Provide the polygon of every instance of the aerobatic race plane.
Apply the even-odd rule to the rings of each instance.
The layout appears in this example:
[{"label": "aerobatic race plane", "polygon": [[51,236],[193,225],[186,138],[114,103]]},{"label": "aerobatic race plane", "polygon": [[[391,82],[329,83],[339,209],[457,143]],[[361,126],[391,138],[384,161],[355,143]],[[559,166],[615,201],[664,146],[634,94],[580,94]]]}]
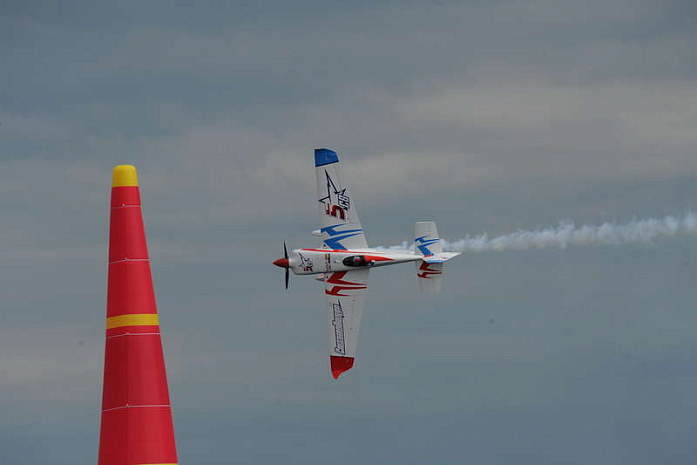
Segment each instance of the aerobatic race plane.
[{"label": "aerobatic race plane", "polygon": [[293,249],[289,255],[284,241],[284,258],[276,259],[272,264],[285,269],[285,285],[287,290],[289,282],[289,270],[298,275],[316,275],[316,280],[324,282],[324,291],[329,312],[330,360],[332,374],[335,379],[353,367],[363,306],[363,298],[367,288],[369,271],[373,268],[415,261],[421,292],[439,292],[445,262],[460,254],[443,252],[441,242],[434,222],[416,222],[415,227],[414,243],[416,252],[386,252],[369,248],[350,191],[340,178],[338,154],[325,148],[315,150],[315,160],[321,228],[311,233],[322,238],[323,245],[318,248]]}]

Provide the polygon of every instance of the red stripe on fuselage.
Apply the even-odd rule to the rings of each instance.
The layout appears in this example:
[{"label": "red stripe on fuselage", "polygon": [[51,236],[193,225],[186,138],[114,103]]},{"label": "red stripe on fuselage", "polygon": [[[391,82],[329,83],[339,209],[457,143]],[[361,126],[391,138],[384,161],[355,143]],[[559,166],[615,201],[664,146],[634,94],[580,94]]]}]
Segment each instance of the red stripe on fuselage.
[{"label": "red stripe on fuselage", "polygon": [[344,250],[324,249],[299,249],[302,251],[312,252],[331,253],[338,253],[350,255],[360,255],[365,257],[366,261],[391,261],[395,259],[381,255],[374,255],[363,252],[355,251]]}]

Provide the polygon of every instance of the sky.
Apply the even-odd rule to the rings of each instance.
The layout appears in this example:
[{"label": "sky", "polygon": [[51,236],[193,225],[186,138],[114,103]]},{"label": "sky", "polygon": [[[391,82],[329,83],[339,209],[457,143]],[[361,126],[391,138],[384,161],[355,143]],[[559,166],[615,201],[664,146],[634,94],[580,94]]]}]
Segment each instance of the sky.
[{"label": "sky", "polygon": [[408,265],[377,270],[370,277],[355,368],[335,382],[329,372],[322,286],[309,277],[292,277],[290,291],[283,290],[283,273],[270,263],[282,255],[283,239],[292,247],[317,245],[309,232],[317,228],[313,148],[337,149],[370,245],[393,245],[411,238],[414,221],[433,219],[447,240],[485,233],[491,237],[572,220],[578,225],[678,215],[697,207],[697,31],[697,4],[687,0],[314,1],[4,1],[0,7],[0,254],[2,283],[0,341],[0,448],[5,463],[95,464],[98,449],[105,315],[109,191],[112,166],[128,162],[138,168],[169,378],[180,464],[325,464],[457,463],[542,464],[693,463],[697,408],[697,311],[697,237],[681,236],[641,244],[570,247],[566,249],[467,253],[449,263],[441,294],[419,295],[414,269]]}]

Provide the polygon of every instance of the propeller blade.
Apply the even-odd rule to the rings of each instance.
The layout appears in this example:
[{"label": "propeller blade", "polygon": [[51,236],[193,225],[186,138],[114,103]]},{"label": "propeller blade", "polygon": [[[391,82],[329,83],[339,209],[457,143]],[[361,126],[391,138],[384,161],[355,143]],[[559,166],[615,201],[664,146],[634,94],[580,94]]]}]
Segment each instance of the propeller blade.
[{"label": "propeller blade", "polygon": [[287,263],[288,259],[288,253],[286,243],[284,239],[283,243],[284,257],[286,261],[285,278],[285,290],[289,289],[289,273],[290,271]]}]

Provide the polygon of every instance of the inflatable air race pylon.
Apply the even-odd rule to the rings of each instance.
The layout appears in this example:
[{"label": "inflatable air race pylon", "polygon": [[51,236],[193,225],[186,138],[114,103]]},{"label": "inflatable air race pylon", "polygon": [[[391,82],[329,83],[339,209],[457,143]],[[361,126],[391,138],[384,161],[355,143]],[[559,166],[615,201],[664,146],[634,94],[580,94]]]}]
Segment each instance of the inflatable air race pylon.
[{"label": "inflatable air race pylon", "polygon": [[114,168],[112,185],[109,244],[105,358],[99,458],[98,465],[177,465],[177,459],[171,411],[159,325],[143,222],[136,168],[130,165],[121,165]]}]

